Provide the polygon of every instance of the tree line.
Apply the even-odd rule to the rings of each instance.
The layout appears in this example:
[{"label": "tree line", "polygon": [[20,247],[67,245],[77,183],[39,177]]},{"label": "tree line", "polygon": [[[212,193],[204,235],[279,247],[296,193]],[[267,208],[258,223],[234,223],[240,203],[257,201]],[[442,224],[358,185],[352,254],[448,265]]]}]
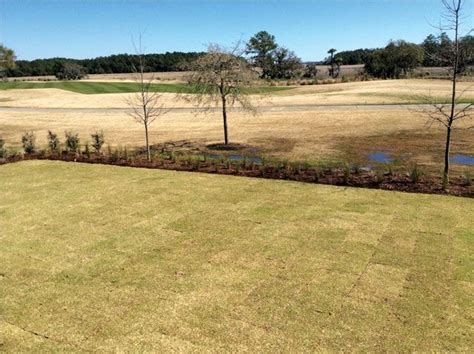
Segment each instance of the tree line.
[{"label": "tree line", "polygon": [[[63,70],[66,65],[73,64],[83,68],[84,73],[93,74],[130,73],[137,60],[137,56],[132,54],[117,54],[119,55],[104,56],[91,59],[79,59],[61,58],[39,59],[30,61],[24,60],[17,60],[14,67],[6,69],[5,74],[10,77],[33,76],[52,76],[56,75]],[[157,72],[182,71],[182,63],[193,61],[203,54],[198,52],[169,52],[162,54],[146,54],[146,65],[145,72]]]},{"label": "tree line", "polygon": [[[438,36],[431,34],[420,44],[411,43],[402,40],[392,41],[384,48],[368,49],[360,49],[338,52],[332,47],[328,52],[329,56],[320,64],[330,65],[329,76],[335,78],[339,76],[341,65],[350,65],[363,64],[368,75],[380,78],[398,78],[409,73],[420,66],[433,67],[441,67],[449,65],[445,59],[448,51],[452,50],[453,42],[445,32],[441,32]],[[77,59],[61,58],[39,59],[30,61],[24,60],[15,60],[14,51],[0,45],[0,75],[10,77],[33,76],[56,76],[59,80],[70,79],[79,79],[88,74],[130,73],[138,59],[137,55],[131,54],[123,54],[99,57],[91,59]],[[294,52],[276,42],[275,36],[265,31],[260,31],[249,39],[241,56],[246,58],[252,65],[260,70],[260,77],[264,79],[291,79],[300,77],[307,78],[315,78],[318,71],[315,63],[304,63]],[[143,56],[146,62],[145,72],[156,72],[179,71],[185,70],[187,63],[193,62],[205,53],[202,52],[169,52],[162,54],[147,54]],[[474,65],[474,36],[469,34],[459,39],[460,52],[459,57],[458,73],[464,73],[469,67]]]},{"label": "tree line", "polygon": [[[443,67],[447,65],[446,62],[441,59],[446,51],[452,48],[453,42],[446,32],[442,32],[438,35],[430,34],[425,39],[419,46],[424,52],[423,60],[421,65],[427,67]],[[343,65],[359,65],[366,64],[374,53],[375,52],[384,48],[376,48],[366,49],[361,48],[359,49],[342,51],[337,53],[337,58],[341,59]],[[474,36],[470,35],[467,35],[459,39],[461,46],[465,50],[462,54],[466,60],[464,60],[466,65],[474,65],[473,55],[474,47]],[[330,55],[321,64],[330,65],[331,61]]]}]

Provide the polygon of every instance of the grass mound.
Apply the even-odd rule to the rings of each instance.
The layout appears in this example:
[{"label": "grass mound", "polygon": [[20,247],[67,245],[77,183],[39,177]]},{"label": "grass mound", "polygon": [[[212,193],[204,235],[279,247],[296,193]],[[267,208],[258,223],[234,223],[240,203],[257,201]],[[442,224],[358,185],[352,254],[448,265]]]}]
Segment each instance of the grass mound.
[{"label": "grass mound", "polygon": [[471,199],[386,192],[233,177],[55,162],[30,161],[0,166],[0,259],[1,345],[5,351],[100,350],[134,351],[138,350],[215,351],[313,351],[317,350],[410,351],[472,351],[472,317],[474,230],[474,203]]}]

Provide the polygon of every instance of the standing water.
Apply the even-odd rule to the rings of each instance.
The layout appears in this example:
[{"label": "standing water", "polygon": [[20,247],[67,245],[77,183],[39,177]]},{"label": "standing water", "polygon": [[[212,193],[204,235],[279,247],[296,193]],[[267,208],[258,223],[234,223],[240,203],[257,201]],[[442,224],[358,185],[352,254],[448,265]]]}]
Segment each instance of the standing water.
[{"label": "standing water", "polygon": [[373,152],[368,155],[368,158],[372,161],[379,163],[388,164],[392,162],[392,158],[387,154],[383,152]]},{"label": "standing water", "polygon": [[451,159],[452,162],[456,164],[470,165],[474,165],[474,156],[465,155],[457,154],[459,155],[454,155]]}]

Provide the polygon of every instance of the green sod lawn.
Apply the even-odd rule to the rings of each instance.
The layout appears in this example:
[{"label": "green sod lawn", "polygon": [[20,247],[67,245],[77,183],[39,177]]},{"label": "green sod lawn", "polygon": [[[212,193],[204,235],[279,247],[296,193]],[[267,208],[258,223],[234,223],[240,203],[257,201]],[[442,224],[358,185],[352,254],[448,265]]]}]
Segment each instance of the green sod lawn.
[{"label": "green sod lawn", "polygon": [[[21,89],[29,89],[52,88],[61,89],[84,94],[122,93],[138,92],[138,83],[128,82],[101,82],[79,81],[51,81],[49,82],[0,82],[0,90]],[[165,84],[152,84],[151,86],[153,91],[167,93],[192,93],[192,91],[188,85],[183,83],[167,83]],[[264,86],[259,88],[251,89],[251,93],[269,93],[291,89],[291,87]]]},{"label": "green sod lawn", "polygon": [[474,200],[452,197],[409,194],[237,177],[58,162],[30,161],[0,166],[0,349],[7,352],[38,351],[228,351],[291,352],[325,350],[340,351],[473,351]]}]

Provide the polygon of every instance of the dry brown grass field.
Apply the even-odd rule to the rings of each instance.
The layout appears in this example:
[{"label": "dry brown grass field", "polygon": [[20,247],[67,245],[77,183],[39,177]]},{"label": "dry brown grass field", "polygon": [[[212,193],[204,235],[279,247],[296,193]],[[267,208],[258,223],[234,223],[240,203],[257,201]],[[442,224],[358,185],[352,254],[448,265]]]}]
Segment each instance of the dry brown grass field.
[{"label": "dry brown grass field", "polygon": [[[324,108],[311,105],[343,105],[388,104],[419,102],[416,97],[428,95],[438,98],[448,98],[450,86],[449,81],[439,80],[390,80],[297,87],[288,91],[274,93],[257,99],[257,104],[268,109],[255,116],[234,112],[230,114],[230,141],[255,146],[263,155],[296,160],[323,161],[349,161],[365,164],[368,154],[374,151],[382,151],[390,153],[406,167],[415,162],[423,165],[435,172],[439,172],[443,148],[444,132],[439,126],[426,127],[427,119],[423,114],[404,106],[382,107],[359,107],[355,106]],[[78,131],[83,144],[90,138],[90,134],[98,130],[103,130],[108,144],[135,147],[143,144],[142,127],[134,122],[126,113],[126,94],[81,94],[55,89],[31,89],[27,90],[10,90],[1,92],[1,107],[20,108],[29,108],[23,111],[0,109],[0,133],[10,146],[20,146],[21,134],[27,131],[36,131],[39,145],[46,145],[46,131],[52,130],[62,135],[65,130]],[[167,141],[187,140],[200,144],[222,142],[222,125],[220,113],[216,112],[205,115],[184,111],[172,111],[151,126],[151,141],[158,144]],[[453,153],[474,154],[474,140],[472,130],[459,130],[454,133]],[[192,105],[180,99],[174,94],[163,94],[163,104],[168,107],[192,107]],[[474,100],[473,82],[461,82],[459,90],[466,90],[465,99]],[[472,167],[461,165],[453,165],[454,171],[461,172]],[[300,109],[292,111],[292,106]]]},{"label": "dry brown grass field", "polygon": [[[393,80],[341,83],[325,85],[298,86],[288,90],[273,93],[265,97],[259,97],[256,102],[260,106],[281,106],[327,104],[341,105],[348,104],[382,104],[415,103],[422,102],[425,95],[437,99],[449,99],[450,87],[449,80],[432,80],[420,79],[418,80]],[[0,103],[2,107],[64,108],[114,108],[127,107],[126,100],[129,94],[90,94],[86,95],[58,89],[29,89],[27,90],[8,90],[0,92],[0,97],[6,101]],[[180,99],[174,94],[163,93],[163,103],[168,107],[192,107],[192,105]],[[459,82],[459,90],[464,92],[464,100],[474,101],[474,81]]]}]

